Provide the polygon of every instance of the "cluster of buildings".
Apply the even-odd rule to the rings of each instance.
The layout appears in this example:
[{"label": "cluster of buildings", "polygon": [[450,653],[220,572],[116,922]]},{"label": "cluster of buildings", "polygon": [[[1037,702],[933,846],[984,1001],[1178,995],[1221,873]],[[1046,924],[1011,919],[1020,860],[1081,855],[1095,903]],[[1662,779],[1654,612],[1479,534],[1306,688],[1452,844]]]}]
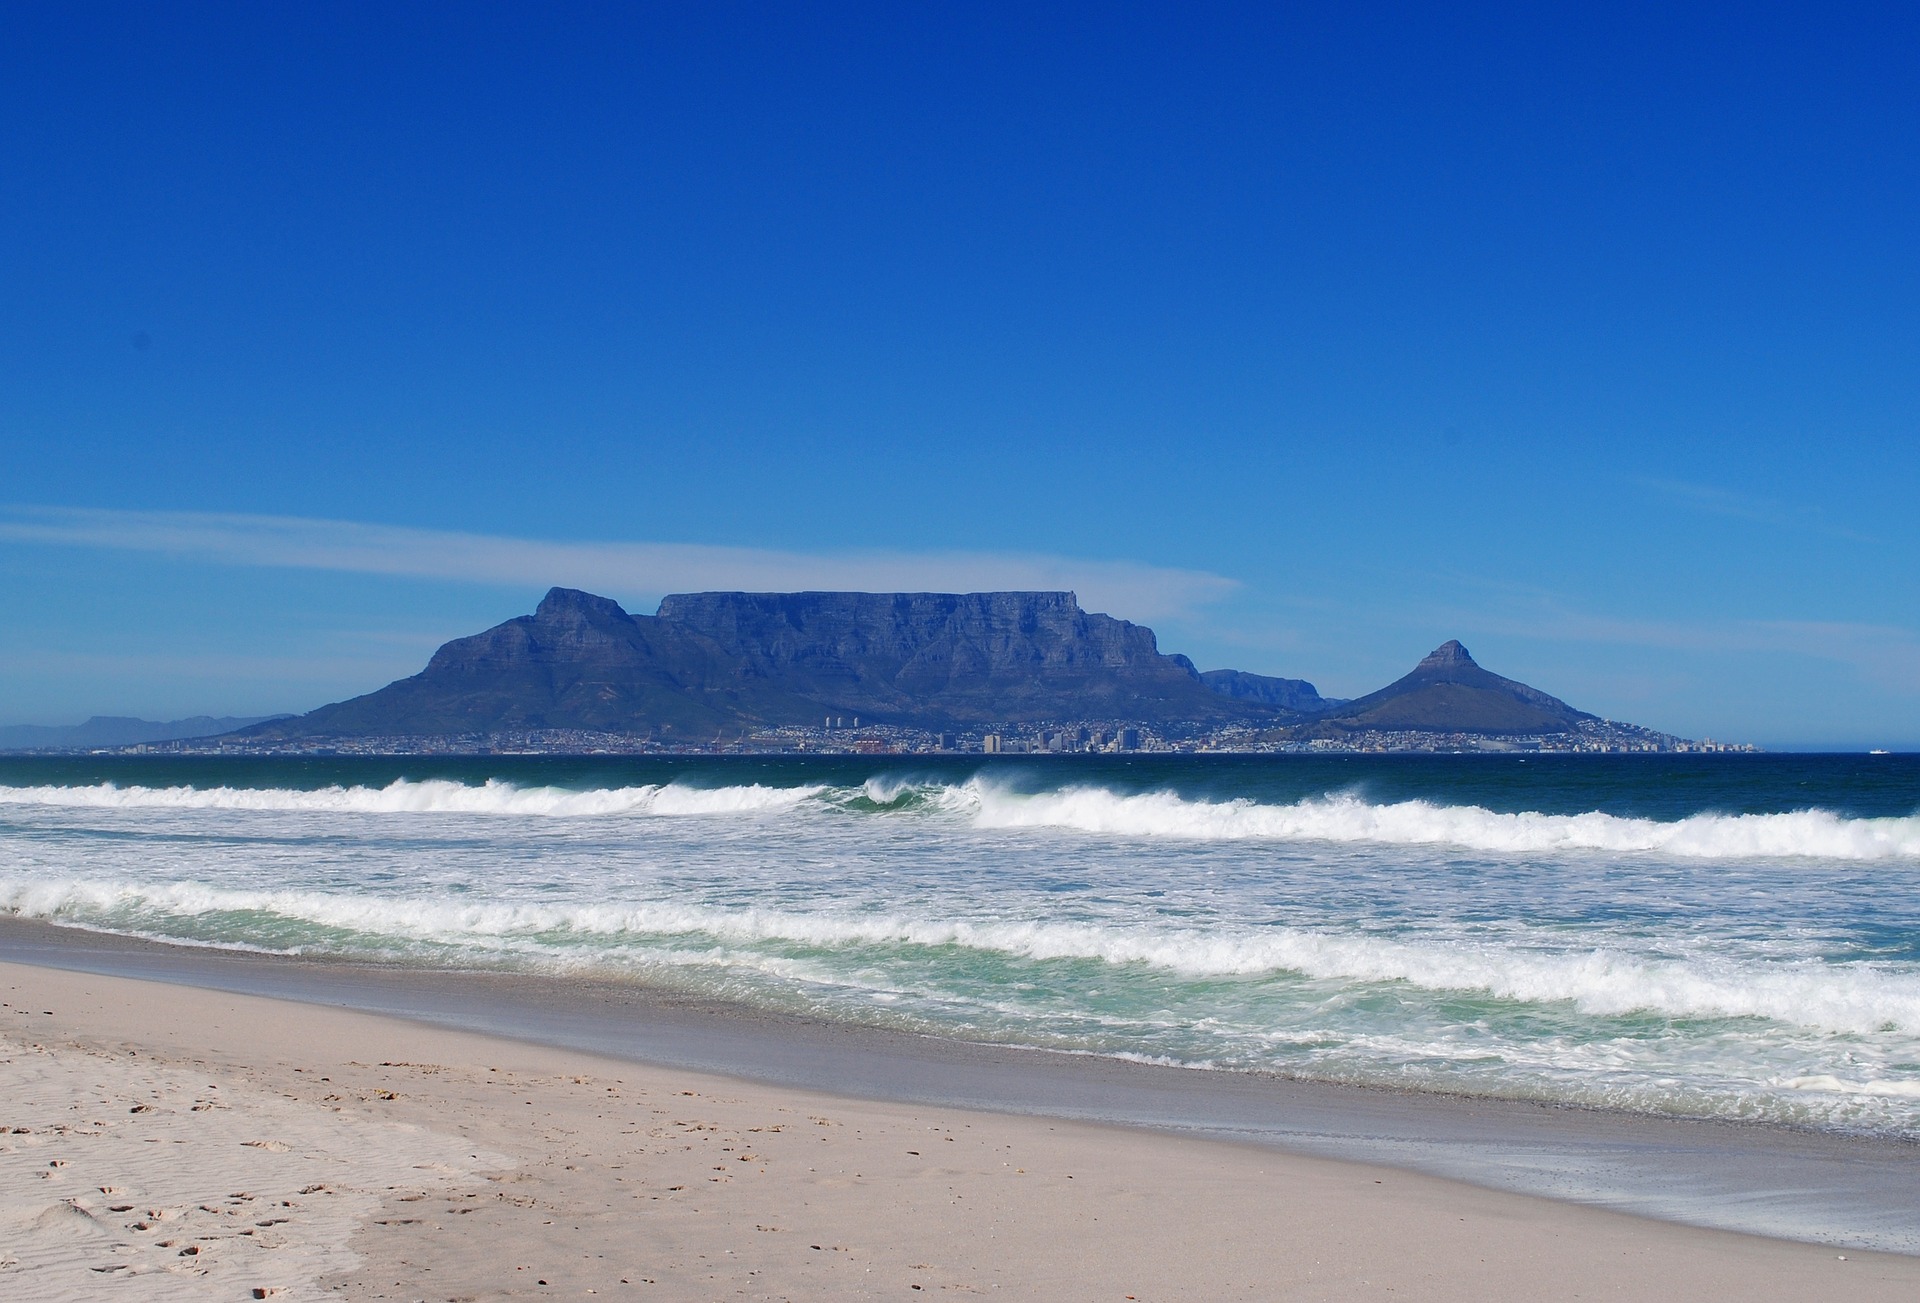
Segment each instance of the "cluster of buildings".
[{"label": "cluster of buildings", "polygon": [[1319,739],[1248,748],[1255,751],[1307,753],[1439,753],[1668,754],[1757,753],[1759,748],[1751,744],[1735,744],[1663,736],[1659,738],[1631,737],[1595,738],[1578,734],[1555,734],[1496,736],[1460,733],[1366,731],[1339,739]]},{"label": "cluster of buildings", "polygon": [[1023,736],[1012,731],[981,734],[979,750],[984,754],[1070,754],[1126,752],[1144,749],[1165,749],[1159,746],[1143,744],[1160,740],[1148,738],[1138,726],[1089,727],[1085,725],[1071,725],[1052,729],[1044,728]]},{"label": "cluster of buildings", "polygon": [[1217,730],[1194,745],[1177,749],[1245,753],[1336,753],[1340,754],[1431,753],[1669,754],[1756,753],[1760,749],[1753,745],[1688,739],[1631,724],[1607,720],[1583,720],[1572,731],[1531,734],[1492,734],[1422,730],[1364,730],[1337,737],[1289,738],[1275,731],[1262,732],[1246,728]]}]

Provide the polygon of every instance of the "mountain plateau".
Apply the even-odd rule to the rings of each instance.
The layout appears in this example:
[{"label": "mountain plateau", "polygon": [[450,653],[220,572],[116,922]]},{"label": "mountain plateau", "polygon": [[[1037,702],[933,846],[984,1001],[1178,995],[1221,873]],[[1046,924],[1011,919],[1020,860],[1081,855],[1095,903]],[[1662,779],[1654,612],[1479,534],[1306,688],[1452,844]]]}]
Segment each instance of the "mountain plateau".
[{"label": "mountain plateau", "polygon": [[1240,724],[1304,739],[1393,731],[1510,735],[1570,732],[1595,717],[1478,666],[1457,641],[1442,645],[1399,682],[1354,701],[1322,698],[1311,683],[1233,670],[1198,671],[1188,657],[1161,652],[1151,628],[1082,609],[1071,592],[905,593],[698,593],[667,596],[654,615],[632,615],[610,598],[554,587],[534,612],[442,646],[421,672],[363,696],[241,730],[257,740],[458,736],[534,730],[581,730],[691,742],[835,718],[934,729],[1100,719],[1201,731]]}]

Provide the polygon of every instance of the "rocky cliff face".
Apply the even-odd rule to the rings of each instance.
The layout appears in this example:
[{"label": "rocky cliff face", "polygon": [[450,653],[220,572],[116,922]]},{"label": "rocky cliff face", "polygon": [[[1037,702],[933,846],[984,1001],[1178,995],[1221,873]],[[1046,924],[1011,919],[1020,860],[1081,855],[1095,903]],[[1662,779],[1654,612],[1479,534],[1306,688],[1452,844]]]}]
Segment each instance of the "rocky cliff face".
[{"label": "rocky cliff face", "polygon": [[1310,682],[1228,669],[1202,672],[1200,677],[1213,691],[1234,700],[1258,703],[1287,711],[1310,715],[1323,713],[1347,704],[1344,699],[1324,699]]},{"label": "rocky cliff face", "polygon": [[809,700],[880,721],[933,717],[952,722],[1121,715],[1143,718],[1217,718],[1222,712],[1185,658],[1161,655],[1151,629],[1080,609],[1069,592],[929,593],[877,594],[824,592],[787,594],[708,593],[670,596],[662,602],[658,619],[709,641],[745,668],[746,675],[771,684],[800,685]]},{"label": "rocky cliff face", "polygon": [[1176,725],[1239,722],[1279,728],[1280,736],[1337,738],[1366,730],[1501,734],[1561,732],[1594,718],[1541,691],[1485,671],[1457,641],[1441,645],[1400,681],[1354,702],[1325,701],[1308,682],[1225,670],[1200,675],[1185,657],[1160,653],[1151,629],[1083,610],[1071,592],[692,594],[668,596],[655,616],[631,615],[610,599],[556,587],[534,612],[440,647],[423,672],[358,698],[242,731],[257,737],[439,736],[530,729],[582,729],[697,741],[774,724],[818,724],[827,714],[934,728],[980,724],[1101,719]]},{"label": "rocky cliff face", "polygon": [[709,593],[670,596],[655,616],[633,616],[608,598],[554,588],[535,612],[441,647],[423,672],[373,693],[255,731],[270,736],[433,735],[536,728],[573,728],[692,737],[769,724],[817,722],[828,713],[933,727],[1017,720],[1120,718],[1141,721],[1216,721],[1246,714],[1275,715],[1272,706],[1232,701],[1209,689],[1185,657],[1160,654],[1151,629],[1080,609],[1072,593],[1018,592],[973,594]]}]

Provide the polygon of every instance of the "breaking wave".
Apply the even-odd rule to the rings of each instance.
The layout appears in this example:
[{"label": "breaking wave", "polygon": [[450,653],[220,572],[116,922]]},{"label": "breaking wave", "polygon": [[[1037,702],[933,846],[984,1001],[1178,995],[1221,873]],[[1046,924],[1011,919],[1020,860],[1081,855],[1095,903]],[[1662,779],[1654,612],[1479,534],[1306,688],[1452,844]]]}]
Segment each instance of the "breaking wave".
[{"label": "breaking wave", "polygon": [[1621,817],[1597,811],[1568,815],[1531,812],[1503,813],[1472,805],[1450,806],[1418,800],[1379,804],[1342,794],[1271,806],[1243,799],[1205,802],[1166,792],[1126,794],[1099,787],[1079,787],[1028,796],[982,788],[978,821],[983,827],[1063,827],[1091,833],[1204,840],[1318,841],[1451,846],[1500,853],[1572,851],[1653,852],[1696,859],[1807,857],[1849,860],[1920,859],[1920,817],[1853,818],[1818,809],[1768,814],[1699,814],[1671,821]]},{"label": "breaking wave", "polygon": [[283,788],[90,786],[0,787],[0,804],[119,810],[209,810],[320,813],[497,815],[558,818],[783,814],[811,808],[855,815],[961,818],[983,830],[1056,829],[1116,837],[1288,843],[1358,843],[1451,847],[1500,854],[1576,852],[1645,853],[1692,859],[1758,859],[1798,857],[1848,861],[1920,860],[1920,816],[1863,818],[1817,809],[1758,814],[1703,813],[1666,821],[1603,813],[1506,812],[1419,800],[1379,803],[1351,794],[1331,794],[1284,804],[1191,798],[1167,791],[1129,792],[1091,785],[1025,793],[981,778],[953,784],[876,778],[857,786],[772,786],[756,784],[703,788],[676,783],[579,790],[492,780],[476,785],[444,780],[397,780],[384,787]]},{"label": "breaking wave", "polygon": [[1519,767],[1167,763],[978,765],[904,758],[675,763],[610,760],[364,763],[10,766],[0,790],[0,915],[164,941],[465,971],[480,969],[654,984],[707,999],[931,1034],[1314,1078],[1920,1136],[1920,819],[1911,777],[1859,788],[1841,761],[1717,770],[1677,782],[1660,766],[1568,766],[1543,782]]},{"label": "breaking wave", "polygon": [[207,918],[224,941],[287,949],[290,922],[326,931],[353,950],[422,944],[592,962],[630,957],[664,945],[725,948],[741,962],[792,948],[862,953],[842,956],[862,963],[902,949],[986,952],[1013,959],[1145,966],[1185,980],[1282,977],[1346,983],[1403,984],[1426,991],[1472,993],[1528,1004],[1567,1003],[1591,1017],[1752,1018],[1839,1033],[1920,1032],[1920,973],[1862,963],[1740,961],[1709,953],[1654,957],[1604,947],[1568,948],[1537,931],[1435,938],[1324,932],[1302,927],[1206,928],[1091,922],[969,920],[884,912],[711,907],[654,900],[613,904],[476,901],[287,890],[232,889],[191,882],[141,884],[126,880],[0,879],[0,913],[180,938],[182,921]]},{"label": "breaking wave", "polygon": [[320,789],[120,786],[110,783],[82,786],[0,787],[0,804],[102,809],[216,810],[308,813],[457,814],[562,817],[721,814],[788,810],[826,790],[820,786],[799,787],[739,786],[708,789],[672,784],[577,790],[554,787],[525,787],[496,779],[473,785],[438,779],[416,781],[401,779],[381,788],[332,786]]}]

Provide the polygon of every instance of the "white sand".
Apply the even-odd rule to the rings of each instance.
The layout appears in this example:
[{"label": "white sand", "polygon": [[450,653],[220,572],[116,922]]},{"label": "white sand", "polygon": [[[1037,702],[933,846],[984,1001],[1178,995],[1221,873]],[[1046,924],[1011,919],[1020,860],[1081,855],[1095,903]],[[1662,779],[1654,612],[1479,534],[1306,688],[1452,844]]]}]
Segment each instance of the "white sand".
[{"label": "white sand", "polygon": [[313,1281],[354,1264],[347,1242],[388,1205],[472,1181],[479,1166],[504,1167],[510,1158],[468,1150],[450,1136],[272,1092],[240,1077],[170,1065],[128,1048],[114,1050],[42,1035],[48,1016],[16,1010],[17,984],[0,1023],[0,1250],[0,1288],[8,1297],[52,1300],[322,1297]]},{"label": "white sand", "polygon": [[0,1123],[28,1130],[0,1137],[1,1294],[8,1298],[249,1298],[257,1288],[362,1299],[636,1298],[797,1299],[982,1295],[1042,1299],[1920,1299],[1920,1260],[1698,1230],[1378,1168],[1125,1129],[845,1099],[469,1035],[351,1012],[0,963]]}]

